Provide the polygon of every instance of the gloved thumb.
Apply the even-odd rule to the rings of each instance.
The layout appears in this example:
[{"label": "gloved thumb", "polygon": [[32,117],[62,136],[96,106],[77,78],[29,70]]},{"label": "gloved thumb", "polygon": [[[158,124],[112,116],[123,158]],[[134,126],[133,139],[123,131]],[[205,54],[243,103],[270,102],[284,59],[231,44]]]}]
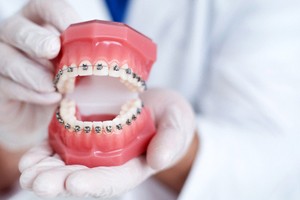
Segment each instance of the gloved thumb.
[{"label": "gloved thumb", "polygon": [[184,125],[182,117],[185,113],[181,113],[180,109],[173,105],[169,105],[165,110],[160,118],[158,125],[157,133],[156,134],[151,141],[148,147],[147,154],[147,161],[150,166],[154,169],[159,170],[163,169],[173,164],[183,155],[185,148],[186,144],[187,136],[184,131]]}]

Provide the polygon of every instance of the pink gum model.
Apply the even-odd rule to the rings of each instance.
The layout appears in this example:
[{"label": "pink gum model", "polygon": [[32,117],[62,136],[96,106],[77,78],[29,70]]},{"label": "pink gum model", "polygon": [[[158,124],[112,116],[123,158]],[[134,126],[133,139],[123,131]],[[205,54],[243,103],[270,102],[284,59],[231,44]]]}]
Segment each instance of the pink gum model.
[{"label": "pink gum model", "polygon": [[54,82],[56,88],[64,97],[56,111],[49,126],[49,142],[55,152],[59,154],[67,164],[81,164],[89,167],[104,166],[114,166],[121,165],[131,159],[145,153],[149,142],[155,133],[155,127],[149,110],[138,97],[138,93],[146,90],[146,84],[152,65],[156,58],[156,46],[150,39],[126,25],[119,23],[95,20],[72,25],[63,32],[61,36],[62,47],[59,56],[53,61],[56,67],[56,72]]}]

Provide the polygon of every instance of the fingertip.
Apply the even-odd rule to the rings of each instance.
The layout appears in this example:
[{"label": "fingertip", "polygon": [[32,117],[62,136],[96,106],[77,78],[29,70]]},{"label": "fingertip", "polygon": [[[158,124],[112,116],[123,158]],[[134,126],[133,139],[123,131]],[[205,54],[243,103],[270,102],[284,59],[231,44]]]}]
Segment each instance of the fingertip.
[{"label": "fingertip", "polygon": [[180,155],[183,147],[184,142],[184,138],[182,138],[182,133],[180,129],[173,127],[170,126],[166,128],[165,126],[160,126],[158,130],[157,129],[157,134],[154,136],[149,145],[147,151],[147,161],[148,163],[153,169],[160,170],[164,169],[173,164]]},{"label": "fingertip", "polygon": [[167,151],[166,150],[164,147],[158,147],[152,148],[150,145],[147,152],[147,161],[150,167],[155,170],[160,170],[164,169],[170,165],[172,163],[174,156],[170,151],[171,150]]},{"label": "fingertip", "polygon": [[56,92],[51,92],[53,93],[48,93],[40,95],[35,99],[32,99],[33,102],[43,105],[51,105],[57,103],[61,100],[62,96],[61,94]]},{"label": "fingertip", "polygon": [[26,152],[24,156],[20,159],[18,167],[19,167],[19,170],[21,173],[28,168],[32,166],[53,153],[51,148],[49,147],[48,142],[49,141],[45,141],[40,144],[40,145],[33,148]]},{"label": "fingertip", "polygon": [[47,37],[41,42],[41,45],[40,45],[43,51],[42,52],[41,57],[48,59],[52,59],[56,57],[58,54],[60,50],[61,45],[60,41],[59,36],[52,35]]},{"label": "fingertip", "polygon": [[64,180],[60,181],[58,181],[56,177],[55,182],[51,181],[53,179],[53,175],[50,170],[45,172],[43,172],[37,176],[32,185],[32,188],[36,195],[37,195],[41,197],[52,198],[58,196],[58,194],[63,193],[64,193]]},{"label": "fingertip", "polygon": [[[84,174],[84,172],[82,170],[81,172],[77,172],[69,175],[65,182],[66,191],[76,196],[81,196],[83,195],[82,191],[88,191],[88,184],[81,184],[82,178],[82,177]],[[84,187],[86,186],[87,188]]]},{"label": "fingertip", "polygon": [[36,176],[36,171],[30,168],[29,168],[25,170],[21,173],[19,180],[19,181],[21,188],[26,189],[32,189],[32,184],[33,180]]}]

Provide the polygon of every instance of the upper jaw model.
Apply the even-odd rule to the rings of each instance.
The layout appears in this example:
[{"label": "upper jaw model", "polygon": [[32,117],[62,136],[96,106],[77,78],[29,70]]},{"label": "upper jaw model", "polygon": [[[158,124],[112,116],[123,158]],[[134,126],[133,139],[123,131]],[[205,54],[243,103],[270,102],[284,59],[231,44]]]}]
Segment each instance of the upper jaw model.
[{"label": "upper jaw model", "polygon": [[57,90],[63,94],[63,98],[49,125],[49,142],[52,147],[62,158],[68,164],[81,164],[89,167],[104,166],[113,166],[120,165],[131,159],[144,153],[150,140],[155,133],[155,127],[149,111],[140,100],[138,94],[146,89],[146,81],[156,57],[156,46],[150,39],[134,30],[126,25],[119,23],[95,20],[72,25],[63,32],[61,36],[62,47],[59,55],[54,61],[56,72],[54,83]]}]

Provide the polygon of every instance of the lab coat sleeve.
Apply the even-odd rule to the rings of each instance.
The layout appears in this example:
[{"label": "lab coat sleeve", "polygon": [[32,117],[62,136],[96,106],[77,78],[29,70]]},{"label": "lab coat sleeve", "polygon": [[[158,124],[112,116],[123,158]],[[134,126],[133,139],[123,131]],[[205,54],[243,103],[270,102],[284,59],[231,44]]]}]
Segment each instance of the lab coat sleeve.
[{"label": "lab coat sleeve", "polygon": [[300,199],[300,127],[300,66],[300,6],[299,1],[270,1],[240,1],[239,5],[223,1],[215,1],[214,11],[219,14],[214,15],[211,28],[211,50],[209,66],[209,72],[205,87],[205,93],[198,98],[201,112],[198,117],[198,128],[200,140],[200,145],[197,157],[183,189],[179,197],[180,200],[221,199],[231,200],[240,199]]}]

